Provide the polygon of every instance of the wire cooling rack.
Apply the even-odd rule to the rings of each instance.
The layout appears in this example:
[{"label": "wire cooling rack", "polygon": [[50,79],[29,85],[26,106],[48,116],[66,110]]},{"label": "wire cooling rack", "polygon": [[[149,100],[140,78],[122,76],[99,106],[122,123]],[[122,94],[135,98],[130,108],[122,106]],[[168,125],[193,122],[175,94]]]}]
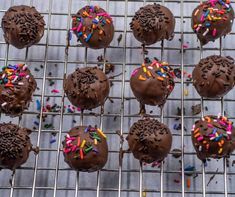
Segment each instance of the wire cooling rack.
[{"label": "wire cooling rack", "polygon": [[[193,87],[182,75],[162,112],[156,107],[147,106],[147,113],[167,124],[173,133],[173,142],[172,149],[182,149],[181,158],[174,158],[172,151],[160,166],[155,166],[140,164],[129,152],[120,157],[120,151],[128,149],[126,141],[123,142],[115,131],[119,131],[125,138],[131,125],[140,118],[138,114],[139,106],[130,90],[129,81],[131,71],[140,65],[143,60],[141,45],[134,38],[129,28],[129,24],[135,12],[144,4],[156,2],[169,7],[175,15],[176,21],[175,38],[171,41],[166,41],[147,47],[149,58],[156,57],[168,62],[173,66],[189,73],[202,57],[214,54],[218,54],[234,56],[234,30],[227,37],[207,45],[202,50],[190,26],[192,9],[201,1],[187,0],[165,0],[160,1],[146,0],[102,0],[98,1],[72,0],[0,0],[0,17],[10,6],[19,4],[33,5],[42,13],[46,22],[45,34],[40,43],[27,49],[18,50],[5,43],[2,31],[0,35],[0,57],[1,65],[12,63],[26,62],[29,66],[39,85],[29,109],[19,118],[10,119],[3,114],[1,116],[1,122],[11,121],[34,130],[31,136],[32,143],[40,148],[40,153],[36,156],[31,153],[27,163],[17,170],[10,185],[11,172],[4,170],[0,172],[0,197],[68,197],[94,197],[156,197],[187,196],[192,197],[205,196],[235,196],[235,190],[233,186],[235,183],[233,162],[234,154],[227,160],[213,160],[204,165],[197,159],[191,141],[190,130],[195,120],[200,118],[202,114],[216,114],[225,112],[231,120],[235,120],[233,104],[235,94],[233,89],[224,99],[210,100],[200,98]],[[110,92],[110,96],[105,105],[90,112],[86,110],[84,113],[77,111],[73,113],[67,110],[69,104],[62,87],[64,77],[76,68],[89,65],[96,66],[98,55],[103,55],[111,64],[115,65],[115,71],[108,76],[121,74],[111,80],[113,85]],[[61,143],[66,132],[74,126],[81,124],[96,124],[103,128],[108,137],[109,151],[109,159],[104,169],[95,173],[77,173],[73,171],[64,163],[61,151]],[[71,24],[71,15],[76,13],[82,7],[88,4],[99,5],[107,10],[113,17],[115,28],[115,36],[109,48],[105,50],[93,50],[82,47],[73,37],[67,55],[65,54],[67,33]],[[192,115],[191,106],[201,103],[202,113],[197,115]],[[44,111],[38,104],[56,109]],[[123,39],[118,43],[121,34]],[[57,94],[52,90],[58,90]]]}]

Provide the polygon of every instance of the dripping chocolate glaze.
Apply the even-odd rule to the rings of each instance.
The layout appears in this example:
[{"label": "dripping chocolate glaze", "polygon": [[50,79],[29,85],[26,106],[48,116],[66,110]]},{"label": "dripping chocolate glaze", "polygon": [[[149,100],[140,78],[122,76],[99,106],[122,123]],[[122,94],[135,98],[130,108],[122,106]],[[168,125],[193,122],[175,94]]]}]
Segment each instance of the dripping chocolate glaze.
[{"label": "dripping chocolate glaze", "polygon": [[131,28],[136,39],[144,44],[149,45],[154,44],[154,43],[164,39],[170,40],[174,37],[175,19],[173,15],[169,9],[163,6],[154,3],[153,5],[146,5],[145,7],[141,7],[135,14],[130,25]]},{"label": "dripping chocolate glaze", "polygon": [[129,147],[135,158],[147,163],[151,163],[155,161],[161,161],[166,157],[169,152],[171,148],[172,140],[172,136],[170,131],[169,128],[155,119],[146,118],[136,121],[132,126],[127,137]]},{"label": "dripping chocolate glaze", "polygon": [[229,57],[224,57],[216,55],[213,55],[200,60],[199,64],[194,68],[192,75],[193,80],[193,84],[195,87],[200,96],[210,98],[215,98],[222,97],[228,93],[234,86],[235,80],[235,67],[233,58]]},{"label": "dripping chocolate glaze", "polygon": [[98,68],[94,67],[84,67],[86,68],[76,69],[76,71],[68,76],[64,83],[64,88],[66,95],[67,93],[68,98],[73,105],[81,108],[82,109],[92,109],[97,107],[103,104],[107,98],[109,93],[109,81],[105,74]]},{"label": "dripping chocolate glaze", "polygon": [[21,6],[16,6],[10,7],[3,17],[2,20],[2,28],[4,32],[4,37],[7,43],[11,44],[17,48],[21,49],[25,47],[29,47],[33,45],[34,44],[38,43],[43,36],[44,34],[44,29],[45,23],[43,17],[34,7],[24,6],[26,5],[19,5]]}]

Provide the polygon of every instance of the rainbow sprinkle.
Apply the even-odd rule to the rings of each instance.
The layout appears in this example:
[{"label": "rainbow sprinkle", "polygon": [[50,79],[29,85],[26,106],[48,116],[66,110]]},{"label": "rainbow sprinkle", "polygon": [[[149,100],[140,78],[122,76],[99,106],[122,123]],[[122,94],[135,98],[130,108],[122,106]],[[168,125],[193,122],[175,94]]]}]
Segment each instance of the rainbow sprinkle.
[{"label": "rainbow sprinkle", "polygon": [[81,139],[81,137],[80,136],[76,137],[70,136],[68,133],[65,137],[64,146],[63,152],[66,154],[73,153],[77,154],[73,157],[76,159],[84,159],[87,154],[92,151],[98,154],[99,152],[97,148],[98,143],[102,142],[101,141],[101,137],[107,139],[106,135],[98,128],[89,126],[84,129],[84,133],[85,133],[90,136],[90,140]]},{"label": "rainbow sprinkle", "polygon": [[[228,121],[227,117],[222,116],[218,115],[220,116],[206,116],[201,120],[205,122],[203,123],[199,123],[202,124],[207,123],[207,132],[203,129],[193,126],[192,133],[193,136],[196,140],[196,144],[194,144],[199,146],[199,151],[212,151],[214,150],[210,150],[210,143],[213,142],[217,144],[217,153],[219,157],[223,157],[223,147],[225,143],[225,140],[229,141],[231,140],[232,130],[233,129],[232,122]],[[198,122],[197,120],[196,125]]]},{"label": "rainbow sprinkle", "polygon": [[142,81],[144,81],[150,78],[152,79],[155,78],[160,81],[164,82],[165,79],[173,79],[169,81],[171,82],[170,83],[167,87],[170,91],[171,92],[173,90],[174,86],[174,82],[173,77],[174,79],[175,75],[173,71],[167,62],[159,62],[156,60],[154,60],[148,64],[143,63],[140,67],[136,69],[132,72],[131,77],[133,77],[137,75],[138,71],[143,70],[143,73],[138,76],[138,79]]},{"label": "rainbow sprinkle", "polygon": [[27,78],[27,80],[30,76],[25,72],[27,69],[27,65],[23,64],[17,64],[13,66],[12,65],[8,65],[8,66],[2,68],[2,70],[0,74],[0,83],[2,86],[3,84],[5,88],[10,88],[16,86],[20,86],[24,85],[24,83],[19,81],[22,81],[23,78]]},{"label": "rainbow sprinkle", "polygon": [[[206,2],[201,4],[198,9],[195,10],[193,14],[195,17],[199,14],[200,21],[198,24],[194,24],[193,27],[194,30],[197,34],[200,30],[203,36],[205,36],[209,33],[210,34],[214,37],[218,36],[217,35],[217,29],[213,28],[214,29],[210,28],[213,23],[217,21],[222,20],[226,21],[228,19],[226,16],[226,14],[230,12],[231,10],[230,0],[209,0]],[[199,9],[201,7],[204,9]]]},{"label": "rainbow sprinkle", "polygon": [[[100,40],[102,40],[102,35],[104,36],[105,34],[103,26],[104,27],[108,22],[108,24],[112,23],[112,19],[110,15],[101,9],[100,8],[99,6],[86,6],[82,8],[82,13],[79,13],[72,18],[73,23],[73,27],[71,30],[77,35],[78,39],[83,39],[86,41],[84,42],[89,42],[96,30],[98,31],[99,39]],[[87,23],[86,18],[90,18],[92,21],[90,28],[85,28],[87,27],[85,23]]]}]

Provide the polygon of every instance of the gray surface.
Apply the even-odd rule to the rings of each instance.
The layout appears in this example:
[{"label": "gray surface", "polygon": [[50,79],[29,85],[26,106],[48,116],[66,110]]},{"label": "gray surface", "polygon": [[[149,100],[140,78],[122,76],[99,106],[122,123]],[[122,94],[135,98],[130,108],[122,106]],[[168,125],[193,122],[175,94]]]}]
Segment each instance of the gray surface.
[{"label": "gray surface", "polygon": [[[102,197],[117,197],[118,193],[122,197],[134,197],[139,196],[140,186],[139,162],[130,154],[124,154],[122,170],[119,174],[119,146],[120,140],[114,131],[122,129],[125,137],[131,124],[139,118],[137,115],[139,106],[130,90],[129,83],[130,72],[142,62],[140,43],[136,41],[129,30],[129,23],[134,12],[143,5],[143,1],[108,1],[91,1],[92,4],[98,4],[104,8],[108,7],[110,14],[114,16],[114,23],[116,30],[115,37],[106,53],[107,59],[116,65],[114,75],[121,72],[124,67],[126,71],[124,75],[125,83],[122,83],[122,76],[115,79],[109,96],[113,98],[114,104],[107,100],[104,107],[103,127],[109,138],[109,159],[104,169],[100,173],[100,179],[97,191],[97,173],[80,173],[78,184],[79,188],[78,197],[93,197],[98,195]],[[64,52],[66,41],[66,32],[70,0],[39,0],[29,1],[17,0],[13,1],[7,0],[0,0],[0,19],[6,10],[12,5],[22,4],[33,5],[44,15],[48,26],[48,12],[51,12],[50,31],[45,30],[45,35],[39,44],[31,47],[27,54],[25,49],[19,50],[5,44],[1,30],[0,32],[0,58],[1,64],[10,63],[25,62],[26,55],[32,72],[37,79],[39,89],[35,93],[34,100],[29,109],[23,116],[20,125],[33,128],[37,111],[35,101],[45,95],[44,100],[46,104],[46,96],[51,96],[50,104],[62,104],[62,81],[66,57]],[[12,196],[17,197],[29,197],[33,195],[37,197],[50,197],[54,195],[60,197],[75,196],[76,173],[70,170],[63,160],[63,155],[59,156],[58,180],[55,188],[55,173],[59,132],[62,132],[62,140],[65,132],[75,125],[71,122],[74,118],[79,125],[80,118],[79,114],[73,115],[66,113],[61,117],[60,111],[54,118],[49,112],[47,119],[47,123],[53,123],[55,130],[58,134],[56,143],[50,145],[49,140],[53,130],[44,128],[42,123],[40,132],[35,131],[31,136],[34,145],[39,144],[40,153],[36,159],[37,163],[35,171],[35,157],[32,152],[27,163],[17,170],[13,187],[10,187],[9,180],[11,173],[6,170],[0,172],[0,197]],[[190,73],[194,65],[198,62],[200,57],[199,44],[190,27],[190,15],[197,1],[165,1],[165,5],[171,9],[176,17],[176,36],[171,42],[165,41],[163,59],[174,65],[179,67],[183,58],[185,70]],[[189,95],[184,97],[184,105],[186,112],[183,120],[187,130],[184,134],[184,156],[183,163],[185,167],[189,165],[194,166],[199,173],[198,177],[194,179],[191,176],[191,188],[186,187],[187,175],[183,183],[185,187],[184,196],[197,197],[202,195],[202,168],[201,163],[196,157],[190,140],[190,130],[193,123],[200,115],[193,117],[191,111],[191,106],[200,103],[200,98],[191,84],[184,87],[189,90]],[[164,196],[169,197],[183,196],[181,183],[174,183],[174,179],[181,180],[181,166],[178,159],[174,159],[170,153],[164,164],[163,185]],[[164,109],[164,123],[170,127],[174,135],[172,148],[181,148],[181,131],[173,130],[173,125],[181,123],[175,121],[176,112],[183,98],[181,94],[181,84],[179,80]],[[96,59],[98,55],[103,54],[103,50],[94,50],[88,49],[86,54],[85,48],[76,45],[76,40],[74,36],[71,42],[72,46],[69,50],[67,73],[71,73],[75,68],[83,66],[87,61],[89,65],[96,65]],[[219,167],[219,172],[212,181],[209,186],[205,186],[206,196],[224,196],[224,184],[223,161],[212,160],[206,168],[205,183],[207,184],[212,173]],[[161,184],[161,178],[160,169],[149,166],[143,166],[143,189],[147,191],[147,197],[155,197],[160,196]],[[229,164],[227,182],[228,196],[235,196],[235,190],[233,186],[235,184],[234,169],[231,165],[235,155],[232,155]],[[224,108],[229,117],[234,121],[234,89],[225,97]],[[232,34],[223,39],[223,55],[234,55],[234,28]],[[204,101],[209,110],[205,114],[218,114],[221,109],[221,101]],[[203,55],[219,54],[219,41],[207,45]],[[94,117],[85,112],[84,124],[100,124],[100,117]],[[160,42],[149,49],[149,57],[155,56],[160,58],[161,54]],[[89,1],[72,0],[71,13],[74,13]],[[184,36],[184,43],[189,42],[189,47],[181,57],[181,43],[178,39]],[[57,79],[54,87],[48,87],[49,72]],[[146,110],[159,117],[160,111],[157,107],[153,108],[148,106]],[[119,34],[125,32],[125,22],[127,27],[126,42],[124,34],[119,47],[117,41]],[[180,8],[182,4],[184,17],[183,30],[181,27]],[[124,108],[122,108],[121,90],[124,86]],[[61,90],[59,94],[52,94],[51,90],[55,88]],[[2,115],[1,122],[9,121],[9,118]],[[45,67],[38,72],[33,70],[41,65]],[[122,149],[128,149],[125,141]],[[93,112],[100,113],[100,109],[96,108]],[[42,83],[45,83],[45,91],[42,90]],[[65,97],[65,105],[70,104]],[[17,124],[18,119],[10,119]],[[123,175],[119,183],[120,174]],[[115,121],[114,116],[118,116]],[[45,70],[45,78],[43,75]]]}]

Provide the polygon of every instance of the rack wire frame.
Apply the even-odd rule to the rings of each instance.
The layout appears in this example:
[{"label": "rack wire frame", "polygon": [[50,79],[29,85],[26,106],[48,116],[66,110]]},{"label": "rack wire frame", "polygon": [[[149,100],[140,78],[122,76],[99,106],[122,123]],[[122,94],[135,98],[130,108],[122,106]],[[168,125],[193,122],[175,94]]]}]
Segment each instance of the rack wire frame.
[{"label": "rack wire frame", "polygon": [[[63,118],[65,114],[63,111],[65,95],[63,91],[61,96],[53,96],[56,97],[61,97],[61,109],[59,113],[51,112],[43,112],[42,108],[39,114],[39,124],[37,139],[37,146],[40,146],[40,137],[42,132],[49,132],[42,129],[42,120],[44,114],[60,116],[60,122],[59,129],[52,131],[58,134],[58,145],[56,149],[40,149],[40,151],[51,151],[56,152],[56,166],[52,169],[55,170],[54,187],[36,187],[36,181],[38,170],[43,169],[38,167],[38,155],[35,156],[34,168],[23,167],[20,169],[33,169],[34,171],[32,186],[19,187],[15,185],[15,175],[13,175],[12,181],[12,185],[8,187],[4,187],[0,186],[0,190],[6,189],[10,190],[10,197],[13,197],[15,189],[24,189],[31,190],[31,196],[36,197],[36,190],[53,190],[53,197],[57,197],[57,190],[75,190],[74,196],[79,197],[79,190],[92,190],[96,191],[96,197],[100,197],[100,191],[118,191],[118,197],[122,197],[124,192],[134,192],[139,193],[139,197],[145,196],[144,192],[154,193],[158,196],[164,197],[166,193],[178,194],[183,197],[189,194],[200,194],[205,197],[209,194],[217,194],[225,196],[235,195],[233,192],[228,192],[227,187],[227,175],[235,175],[235,173],[228,173],[227,170],[226,159],[224,159],[223,167],[224,183],[224,192],[206,192],[205,174],[214,174],[215,172],[211,171],[205,172],[205,167],[203,164],[201,171],[197,171],[198,174],[202,174],[202,191],[189,192],[185,190],[184,156],[187,154],[196,154],[192,152],[185,153],[184,148],[184,137],[191,135],[184,133],[184,120],[189,118],[195,118],[195,116],[186,116],[182,110],[181,111],[181,133],[177,135],[181,138],[182,161],[181,163],[181,171],[170,171],[164,172],[164,163],[162,162],[160,170],[156,172],[160,173],[161,185],[159,190],[145,190],[143,193],[143,173],[142,164],[140,164],[139,173],[139,188],[127,190],[122,188],[122,173],[127,171],[122,169],[122,158],[120,161],[118,169],[103,169],[102,171],[118,171],[118,184],[117,188],[104,189],[100,187],[100,172],[97,172],[97,182],[96,189],[92,188],[79,188],[79,173],[77,173],[76,184],[76,188],[61,188],[57,187],[58,171],[63,169],[59,169],[59,159],[61,152],[60,148],[61,144],[61,137],[63,132]],[[46,40],[45,49],[44,60],[41,61],[44,66],[43,76],[36,79],[42,80],[42,94],[33,96],[40,96],[42,106],[44,103],[44,98],[48,96],[45,92],[45,88],[46,80],[50,79],[59,80],[63,80],[67,73],[67,65],[70,63],[84,64],[84,66],[90,63],[94,64],[97,62],[88,61],[87,56],[87,48],[85,51],[85,62],[77,61],[70,62],[67,55],[65,55],[64,61],[60,61],[50,60],[48,57],[48,50],[49,46],[59,46],[66,47],[66,45],[57,45],[49,44],[49,39],[50,31],[67,31],[70,29],[71,11],[72,0],[67,0],[68,6],[68,13],[52,13],[52,4],[53,0],[49,0],[49,12],[41,13],[44,15],[48,15]],[[124,115],[124,102],[126,98],[124,94],[125,90],[125,83],[130,82],[125,79],[125,67],[131,65],[135,65],[135,63],[128,63],[126,60],[126,50],[134,48],[139,49],[142,47],[127,47],[127,19],[131,17],[127,12],[129,2],[143,2],[143,4],[156,2],[158,3],[165,4],[164,0],[160,1],[148,0],[118,0],[124,2],[125,2],[125,15],[115,15],[115,17],[124,17],[124,30],[118,30],[114,32],[123,33],[123,46],[118,47],[110,46],[107,50],[110,48],[121,48],[125,54],[122,61],[118,62],[110,62],[116,65],[121,66],[123,74],[121,80],[114,79],[113,81],[122,83],[120,97],[112,97],[112,99],[120,99],[121,101],[120,119],[120,132],[122,136],[124,133],[123,127],[124,117],[138,117],[138,115]],[[171,98],[169,100],[177,100],[181,102],[181,109],[185,108],[184,107],[184,103],[188,99],[184,97],[184,88],[185,84],[183,72],[185,67],[189,67],[194,65],[184,64],[184,49],[183,45],[184,41],[184,35],[193,33],[184,31],[184,19],[189,17],[184,16],[184,0],[168,0],[167,3],[180,3],[180,16],[175,17],[180,20],[180,31],[175,33],[180,35],[181,41],[180,52],[181,50],[181,62],[176,66],[180,66],[182,71],[180,83],[178,82],[181,86],[181,99]],[[181,191],[165,191],[163,187],[163,177],[164,173],[180,173],[182,177],[181,182]],[[64,63],[64,78],[46,76],[47,65],[49,62]],[[52,14],[53,15],[61,15],[67,18],[67,28],[65,29],[50,28]],[[9,45],[7,44],[5,55],[5,58],[0,58],[0,61],[4,61],[4,65],[7,65],[9,61],[23,61],[27,63],[28,55],[28,49],[26,49],[25,59],[9,59]],[[217,49],[204,48],[207,50],[219,51],[220,55],[224,51],[233,51],[235,48],[222,48],[222,38]],[[99,114],[100,120],[100,126],[102,129],[103,121],[103,117],[108,116],[117,116],[117,114],[106,114],[101,106],[101,110]],[[152,116],[160,119],[163,123],[164,118],[178,118],[178,116],[163,116],[163,112],[159,115],[157,114]],[[161,59],[164,59],[164,50],[176,50],[176,48],[164,47],[164,42],[161,48],[157,48],[161,50]],[[233,99],[225,99],[221,98],[221,112],[223,115],[224,107],[224,102],[233,102]],[[83,116],[91,116],[87,113],[80,112],[72,115],[80,115],[80,124],[83,124]],[[123,142],[120,138],[119,146],[119,150],[111,151],[110,152],[120,153],[123,149]],[[202,114],[203,117],[204,112],[204,102],[206,99],[201,98]],[[203,49],[194,48],[190,48],[190,50],[198,50],[202,59]],[[114,0],[100,0],[102,1],[106,1],[106,10],[108,11],[110,1],[116,1]],[[38,113],[28,111],[23,114],[36,114]],[[149,46],[148,50],[156,49],[156,47]],[[198,3],[198,1],[191,0],[186,2]],[[92,0],[87,0],[88,5],[92,3]],[[32,62],[37,62],[41,60],[29,60]],[[19,117],[18,123],[21,124],[21,117]],[[154,171],[148,170],[149,173],[157,173]],[[3,42],[0,42],[0,46],[7,43]],[[14,0],[11,0],[11,5],[14,5]],[[33,0],[30,0],[30,5],[33,5]],[[7,11],[0,9],[0,13]],[[36,44],[39,46],[44,46],[44,44]],[[197,98],[188,100],[199,100]],[[132,96],[127,99],[134,99]],[[103,55],[105,58],[105,49]],[[138,172],[137,170],[133,170],[133,172]],[[77,46],[69,46],[71,47],[78,47]],[[50,169],[42,168],[46,170]],[[105,67],[105,62],[103,64]],[[235,117],[230,117],[234,119]]]}]

